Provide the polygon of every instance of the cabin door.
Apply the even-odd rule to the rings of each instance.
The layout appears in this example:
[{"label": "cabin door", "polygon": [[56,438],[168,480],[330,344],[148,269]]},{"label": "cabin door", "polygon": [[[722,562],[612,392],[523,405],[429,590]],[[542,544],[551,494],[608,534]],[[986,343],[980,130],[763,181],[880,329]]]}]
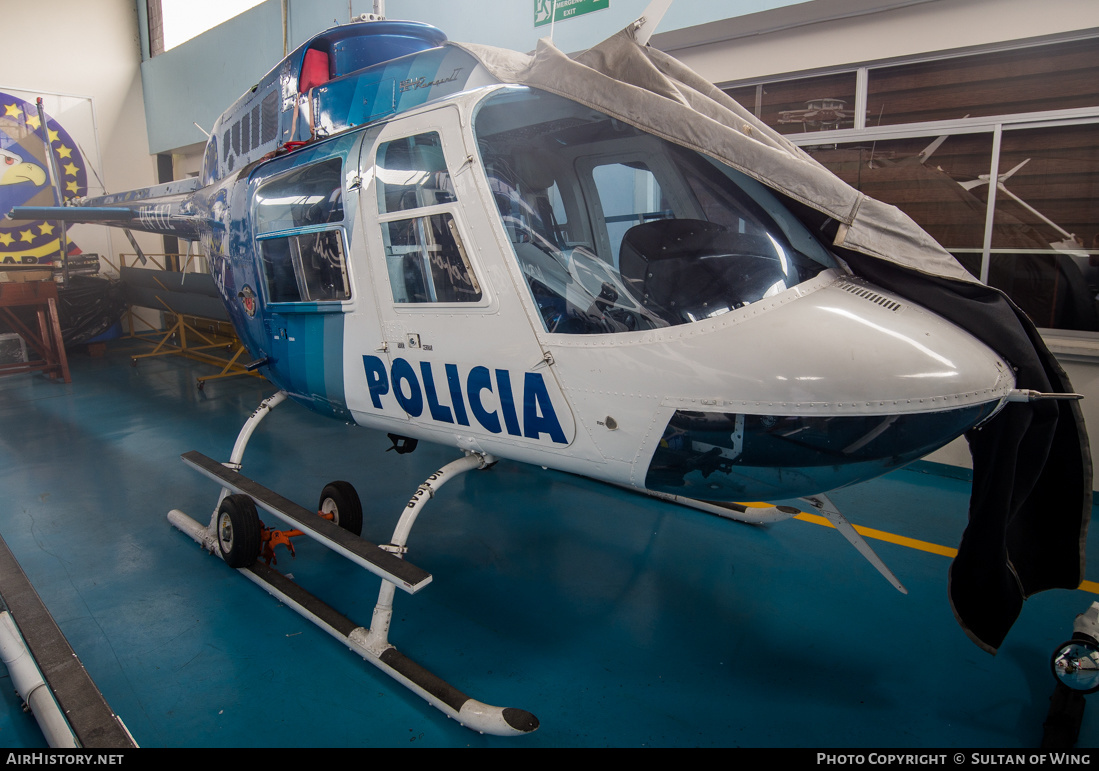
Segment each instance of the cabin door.
[{"label": "cabin door", "polygon": [[511,279],[482,194],[485,182],[454,107],[444,107],[388,123],[371,147],[363,144],[360,166],[363,180],[361,212],[381,324],[381,344],[364,355],[365,388],[356,409],[375,414],[403,414],[415,427],[413,434],[490,452],[492,444],[567,447],[576,432],[572,415],[551,372]]}]

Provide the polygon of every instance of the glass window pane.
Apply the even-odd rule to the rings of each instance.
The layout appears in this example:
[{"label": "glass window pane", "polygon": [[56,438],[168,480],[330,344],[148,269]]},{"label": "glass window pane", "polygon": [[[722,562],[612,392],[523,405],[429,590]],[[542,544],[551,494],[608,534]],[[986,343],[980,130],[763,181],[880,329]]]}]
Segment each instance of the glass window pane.
[{"label": "glass window pane", "polygon": [[344,255],[342,233],[337,230],[325,231],[294,236],[301,261],[301,274],[303,281],[303,299],[310,301],[339,301],[349,299],[350,294]]},{"label": "glass window pane", "polygon": [[474,302],[481,300],[481,291],[452,216],[447,213],[383,223],[382,229],[387,265],[394,301],[398,303],[437,303]]},{"label": "glass window pane", "polygon": [[295,274],[291,238],[276,238],[260,241],[261,258],[267,285],[269,302],[275,303],[286,302],[299,302],[301,298]]},{"label": "glass window pane", "polygon": [[1099,105],[1099,79],[1095,75],[1099,62],[1099,38],[1087,40],[946,59],[870,70],[868,88],[868,125],[890,125],[924,121],[961,119],[965,117],[1004,115]]},{"label": "glass window pane", "polygon": [[612,255],[618,255],[624,234],[633,226],[654,220],[670,218],[674,215],[663,195],[657,178],[642,162],[628,164],[606,164],[594,167],[592,173],[602,207]]},{"label": "glass window pane", "polygon": [[854,127],[854,110],[856,94],[856,75],[854,71],[829,75],[787,80],[763,84],[759,87],[751,86],[725,90],[726,92],[770,127],[784,134],[850,128]]},{"label": "glass window pane", "polygon": [[259,242],[263,267],[270,302],[337,301],[350,299],[350,288],[346,271],[342,233],[337,230],[319,232],[263,239]]},{"label": "glass window pane", "polygon": [[972,134],[941,137],[928,136],[895,140],[842,144],[806,149],[817,160],[847,183],[872,197],[900,208],[957,258],[974,276],[979,276],[984,240],[986,209],[984,196],[967,189],[964,183],[988,174],[991,164],[992,134]]},{"label": "glass window pane", "polygon": [[485,156],[490,188],[512,243],[527,242],[543,243],[556,247],[568,245],[591,245],[592,239],[589,230],[581,224],[581,218],[577,216],[577,197],[574,190],[562,190],[556,179],[565,171],[559,167],[560,160],[531,148],[530,152],[520,157]]},{"label": "glass window pane", "polygon": [[731,97],[752,114],[759,117],[761,111],[762,85],[750,85],[723,89],[726,94]]},{"label": "glass window pane", "polygon": [[[1094,331],[1099,330],[1095,302],[1099,289],[1099,126],[1087,125],[1012,131],[1003,133],[992,243],[993,253],[988,282],[1006,291],[1040,327]],[[972,192],[987,200],[988,184],[977,179]]]},{"label": "glass window pane", "polygon": [[379,213],[386,214],[456,201],[444,156],[440,138],[437,133],[426,133],[385,143],[379,147],[376,166]]},{"label": "glass window pane", "polygon": [[[528,89],[511,89],[487,97],[474,120],[485,173],[514,253],[547,332],[567,334],[599,334],[640,331],[693,322],[728,313],[807,281],[835,263],[830,254],[793,216],[776,193],[755,180],[705,156],[651,136],[575,102]],[[560,219],[551,227],[551,211],[569,214],[564,228]],[[538,201],[552,187],[552,200]]]},{"label": "glass window pane", "polygon": [[275,178],[262,184],[256,192],[254,225],[258,234],[341,221],[344,216],[342,193],[342,163],[340,158],[333,158]]}]

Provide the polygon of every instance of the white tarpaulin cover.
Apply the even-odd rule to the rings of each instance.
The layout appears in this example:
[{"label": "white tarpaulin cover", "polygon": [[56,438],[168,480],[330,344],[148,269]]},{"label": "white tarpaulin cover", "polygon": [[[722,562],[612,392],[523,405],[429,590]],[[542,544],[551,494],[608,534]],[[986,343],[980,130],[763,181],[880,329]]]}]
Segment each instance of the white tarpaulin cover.
[{"label": "white tarpaulin cover", "polygon": [[548,91],[586,105],[667,140],[711,156],[843,224],[841,245],[915,269],[964,281],[975,280],[958,262],[899,209],[865,196],[836,177],[801,150],[746,111],[736,101],[672,57],[650,47],[636,45],[629,28],[572,59],[543,39],[532,55],[484,46],[455,43],[473,55],[501,82],[521,84]]}]

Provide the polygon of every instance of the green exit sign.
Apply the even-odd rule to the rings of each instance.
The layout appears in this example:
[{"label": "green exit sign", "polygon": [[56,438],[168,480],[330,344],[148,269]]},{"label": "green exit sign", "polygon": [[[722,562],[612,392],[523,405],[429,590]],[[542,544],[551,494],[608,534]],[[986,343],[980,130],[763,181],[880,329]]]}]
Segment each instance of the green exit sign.
[{"label": "green exit sign", "polygon": [[537,27],[549,24],[554,21],[560,21],[573,18],[595,11],[609,8],[610,0],[555,0],[534,0],[534,26]]}]

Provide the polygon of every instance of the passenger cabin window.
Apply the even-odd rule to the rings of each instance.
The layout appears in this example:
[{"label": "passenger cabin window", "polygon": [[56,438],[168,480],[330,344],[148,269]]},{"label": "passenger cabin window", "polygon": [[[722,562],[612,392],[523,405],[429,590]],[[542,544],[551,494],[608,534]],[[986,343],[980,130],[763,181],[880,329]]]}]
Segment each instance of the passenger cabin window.
[{"label": "passenger cabin window", "polygon": [[734,169],[701,154],[647,134],[605,114],[557,96],[522,87],[508,87],[489,96],[478,106],[474,126],[485,174],[505,230],[547,331],[568,334],[598,334],[641,331],[698,321],[727,313],[794,287],[837,263],[820,242],[793,216],[776,193]]},{"label": "passenger cabin window", "polygon": [[378,201],[386,263],[394,301],[399,304],[478,302],[483,295],[459,231],[453,205],[456,201],[439,134],[426,133],[384,143],[378,149],[376,167]]},{"label": "passenger cabin window", "polygon": [[342,165],[340,158],[334,158],[278,176],[261,183],[255,195],[253,219],[269,303],[343,301],[351,297],[343,230]]}]

